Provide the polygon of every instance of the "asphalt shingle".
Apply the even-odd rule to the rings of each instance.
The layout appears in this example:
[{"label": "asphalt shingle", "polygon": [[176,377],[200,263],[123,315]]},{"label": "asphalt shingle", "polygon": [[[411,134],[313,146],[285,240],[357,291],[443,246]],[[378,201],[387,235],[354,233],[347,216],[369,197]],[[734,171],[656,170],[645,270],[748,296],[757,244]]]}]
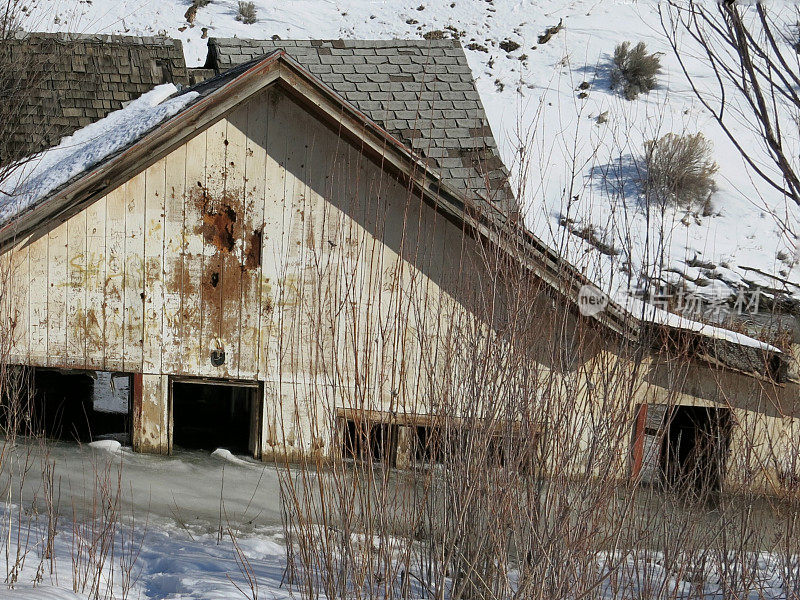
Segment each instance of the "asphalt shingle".
[{"label": "asphalt shingle", "polygon": [[480,209],[489,200],[509,215],[516,211],[516,203],[508,181],[508,172],[501,160],[462,47],[456,40],[250,40],[234,38],[210,38],[207,67],[220,73],[230,68],[280,49],[286,51],[293,59],[359,110],[409,147],[427,158],[429,165],[439,172],[446,184]]},{"label": "asphalt shingle", "polygon": [[107,35],[52,34],[20,32],[0,42],[0,53],[10,53],[17,73],[26,78],[26,84],[33,88],[24,103],[0,102],[0,121],[3,131],[0,144],[0,165],[46,149],[79,128],[99,119],[160,84],[170,82],[185,86],[190,82],[180,41],[164,37],[142,37]]}]

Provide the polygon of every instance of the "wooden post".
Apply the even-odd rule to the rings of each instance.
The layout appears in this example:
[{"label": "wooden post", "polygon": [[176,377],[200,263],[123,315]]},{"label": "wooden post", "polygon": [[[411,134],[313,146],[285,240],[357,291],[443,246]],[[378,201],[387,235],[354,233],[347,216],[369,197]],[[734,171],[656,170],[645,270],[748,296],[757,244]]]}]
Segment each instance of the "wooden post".
[{"label": "wooden post", "polygon": [[133,446],[135,451],[144,453],[163,454],[169,454],[171,450],[171,441],[169,403],[169,378],[164,375],[138,374],[134,375],[133,428]]},{"label": "wooden post", "polygon": [[631,479],[636,480],[640,474],[643,462],[645,433],[647,418],[647,404],[642,404],[637,406],[637,414],[636,418],[632,451]]},{"label": "wooden post", "polygon": [[132,377],[133,382],[132,399],[132,444],[134,452],[142,452],[141,446],[142,430],[142,406],[143,384],[143,378],[141,373],[134,373]]}]

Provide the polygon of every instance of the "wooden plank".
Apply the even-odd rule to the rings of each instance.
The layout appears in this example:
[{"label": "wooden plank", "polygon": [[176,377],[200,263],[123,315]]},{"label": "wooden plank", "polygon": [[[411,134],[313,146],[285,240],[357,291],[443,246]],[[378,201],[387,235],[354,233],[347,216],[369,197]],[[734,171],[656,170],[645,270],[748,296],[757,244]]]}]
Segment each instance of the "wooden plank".
[{"label": "wooden plank", "polygon": [[48,241],[45,236],[32,243],[29,247],[30,290],[29,309],[29,321],[30,331],[29,342],[31,363],[34,365],[47,366],[47,337],[48,333],[47,320],[47,263]]},{"label": "wooden plank", "polygon": [[225,146],[225,189],[224,196],[225,210],[231,210],[232,220],[230,230],[233,248],[221,250],[222,268],[220,282],[222,302],[220,337],[226,352],[226,360],[220,369],[228,377],[239,378],[242,301],[242,280],[245,261],[245,229],[246,213],[245,190],[245,175],[247,144],[247,106],[241,106],[227,118]]},{"label": "wooden plank", "polygon": [[637,406],[631,455],[631,479],[635,480],[640,476],[644,457],[645,426],[647,418],[648,407],[646,403]]},{"label": "wooden plank", "polygon": [[226,146],[227,120],[222,119],[210,127],[206,133],[206,161],[205,196],[203,202],[203,262],[201,284],[201,339],[199,373],[206,376],[224,376],[225,366],[213,366],[210,359],[211,351],[223,350],[221,336],[222,314],[222,288],[220,284],[223,262],[221,249],[226,247],[229,241],[225,229],[229,226],[230,218],[226,209],[227,205],[224,197],[226,168],[225,162]]},{"label": "wooden plank", "polygon": [[84,369],[86,361],[86,287],[86,212],[82,211],[67,221],[67,284],[65,292],[66,310],[66,358],[67,366]]},{"label": "wooden plank", "polygon": [[[267,135],[264,202],[264,226],[262,250],[258,346],[259,346],[258,369],[261,376],[265,378],[275,377],[277,369],[280,314],[279,301],[280,295],[280,284],[284,262],[284,214],[286,210],[285,203],[285,163],[287,136],[281,134],[283,126],[289,125],[282,118],[280,107],[282,103],[273,104],[265,100],[258,104],[262,106],[269,122]],[[271,392],[264,392],[269,396],[277,391],[271,388]]]},{"label": "wooden plank", "polygon": [[27,363],[29,362],[30,350],[29,304],[30,298],[29,247],[25,246],[19,248],[14,248],[5,255],[10,258],[11,264],[7,281],[13,293],[3,295],[9,300],[9,315],[13,320],[13,345],[11,351],[12,359]]},{"label": "wooden plank", "polygon": [[144,241],[145,173],[142,172],[125,184],[126,209],[126,228],[124,266],[124,298],[125,302],[123,318],[124,370],[131,372],[142,372],[143,363],[144,283]]},{"label": "wooden plank", "polygon": [[163,375],[148,374],[134,374],[134,447],[136,451],[159,454],[168,454],[170,449],[168,437],[169,426],[168,422],[169,412],[169,390],[168,377]]},{"label": "wooden plank", "polygon": [[[301,113],[299,127],[303,134],[303,145],[307,154],[304,159],[305,191],[301,198],[304,221],[303,252],[307,255],[302,264],[312,263],[313,285],[307,285],[304,292],[308,294],[305,309],[314,315],[300,321],[308,330],[302,334],[302,340],[321,332],[315,342],[316,351],[305,356],[303,368],[316,372],[316,362],[338,357],[335,341],[337,315],[343,312],[336,310],[336,299],[343,254],[347,253],[350,247],[338,238],[339,225],[338,220],[339,213],[326,198],[326,193],[329,189],[329,160],[334,161],[342,141],[331,135],[313,116]],[[337,171],[344,170],[340,165]]]},{"label": "wooden plank", "polygon": [[66,366],[66,300],[65,295],[67,268],[67,228],[65,223],[48,232],[48,274],[47,297],[48,355],[48,364],[52,366]]},{"label": "wooden plank", "polygon": [[670,406],[666,404],[648,404],[646,407],[646,416],[645,429],[653,433],[660,431],[665,427],[667,412]]},{"label": "wooden plank", "polygon": [[283,164],[284,180],[280,263],[281,267],[280,280],[281,329],[279,334],[281,378],[288,373],[295,379],[303,367],[302,360],[306,353],[302,349],[302,330],[304,325],[303,300],[305,271],[303,267],[304,249],[306,240],[304,227],[305,187],[302,177],[305,155],[304,143],[306,131],[293,120],[300,114],[295,104],[285,97],[277,104],[276,127],[294,131],[292,136],[287,136]]},{"label": "wooden plank", "polygon": [[266,153],[268,130],[267,105],[257,100],[247,104],[247,142],[245,167],[244,216],[244,257],[242,273],[241,329],[239,348],[239,378],[244,379],[257,379],[259,370],[259,330],[261,311],[261,296],[262,258],[264,242],[264,209],[265,199]]},{"label": "wooden plank", "polygon": [[164,295],[163,275],[165,200],[166,186],[165,181],[166,161],[162,159],[147,169],[145,173],[145,201],[144,206],[145,216],[144,243],[144,295],[143,352],[143,372],[157,374],[162,372],[162,342]]},{"label": "wooden plank", "polygon": [[186,147],[183,239],[182,240],[183,268],[181,280],[181,326],[180,340],[181,368],[179,372],[188,375],[200,375],[201,338],[202,328],[201,294],[203,270],[203,252],[204,248],[202,232],[203,224],[202,213],[205,195],[205,172],[207,135],[205,131],[188,141]]},{"label": "wooden plank", "polygon": [[184,203],[187,150],[185,144],[166,157],[166,186],[164,232],[163,278],[164,286],[164,306],[162,340],[162,371],[172,373],[181,372],[181,302],[184,266]]},{"label": "wooden plank", "polygon": [[86,295],[86,367],[90,369],[104,370],[105,342],[104,332],[105,255],[106,197],[86,208],[87,237],[87,245],[86,258],[87,262]]},{"label": "wooden plank", "polygon": [[125,279],[125,259],[127,199],[127,186],[123,185],[109,193],[106,199],[106,271],[105,316],[105,368],[110,371],[120,371],[124,369],[124,344],[125,330],[124,323],[125,301],[124,287]]},{"label": "wooden plank", "polygon": [[134,451],[138,452],[142,452],[146,442],[144,439],[143,416],[143,377],[142,373],[132,373],[132,443]]}]

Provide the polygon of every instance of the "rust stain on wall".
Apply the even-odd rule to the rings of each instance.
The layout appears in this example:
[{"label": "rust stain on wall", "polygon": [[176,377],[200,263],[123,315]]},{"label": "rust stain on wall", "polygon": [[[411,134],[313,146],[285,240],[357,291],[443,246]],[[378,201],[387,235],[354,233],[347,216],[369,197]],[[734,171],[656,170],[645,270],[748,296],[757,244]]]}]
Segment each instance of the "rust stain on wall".
[{"label": "rust stain on wall", "polygon": [[203,213],[203,220],[202,233],[206,242],[213,245],[219,250],[223,252],[229,253],[233,251],[235,243],[234,227],[237,219],[237,215],[234,209],[227,203],[222,203],[218,210],[206,206]]},{"label": "rust stain on wall", "polygon": [[189,200],[193,202],[202,216],[202,221],[195,229],[195,233],[202,236],[206,244],[212,245],[221,254],[234,256],[244,269],[256,269],[260,266],[262,249],[263,223],[246,223],[241,197],[224,192],[213,198],[207,188],[199,184],[189,192]]}]

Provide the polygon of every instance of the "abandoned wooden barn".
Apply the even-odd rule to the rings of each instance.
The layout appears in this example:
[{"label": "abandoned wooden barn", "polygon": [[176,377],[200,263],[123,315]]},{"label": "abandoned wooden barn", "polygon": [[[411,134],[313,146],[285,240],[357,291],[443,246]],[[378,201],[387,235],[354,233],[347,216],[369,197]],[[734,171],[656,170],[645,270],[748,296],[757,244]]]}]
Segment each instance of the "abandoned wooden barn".
[{"label": "abandoned wooden barn", "polygon": [[[595,387],[586,374],[621,352],[621,339],[647,345],[644,367],[630,396],[613,400],[631,420],[631,443],[618,454],[636,475],[670,454],[668,432],[666,450],[647,451],[670,425],[664,407],[678,396],[680,427],[698,437],[709,427],[735,457],[745,432],[796,436],[797,382],[784,354],[776,348],[669,326],[646,325],[615,305],[589,318],[578,314],[578,294],[587,279],[519,225],[516,203],[464,54],[457,41],[264,41],[211,39],[206,67],[194,72],[181,64],[160,70],[203,81],[176,93],[183,107],[133,141],[17,210],[5,210],[0,237],[12,291],[4,296],[10,363],[31,368],[43,409],[78,421],[114,405],[127,423],[135,450],[169,454],[174,447],[227,448],[266,459],[338,454],[343,443],[401,466],[408,459],[410,436],[424,435],[431,396],[450,365],[438,358],[475,319],[499,330],[503,312],[486,306],[497,284],[486,253],[519,263],[542,287],[532,300],[542,318],[531,328],[545,338],[559,315],[581,343],[563,350],[577,365],[572,376],[588,391]],[[719,486],[772,485],[784,476],[768,456],[719,467]],[[68,433],[84,439],[120,428],[114,419],[100,426],[99,417],[85,429],[73,424]],[[691,358],[677,370],[672,359],[690,346]],[[545,369],[557,369],[545,351],[535,355]]]}]

